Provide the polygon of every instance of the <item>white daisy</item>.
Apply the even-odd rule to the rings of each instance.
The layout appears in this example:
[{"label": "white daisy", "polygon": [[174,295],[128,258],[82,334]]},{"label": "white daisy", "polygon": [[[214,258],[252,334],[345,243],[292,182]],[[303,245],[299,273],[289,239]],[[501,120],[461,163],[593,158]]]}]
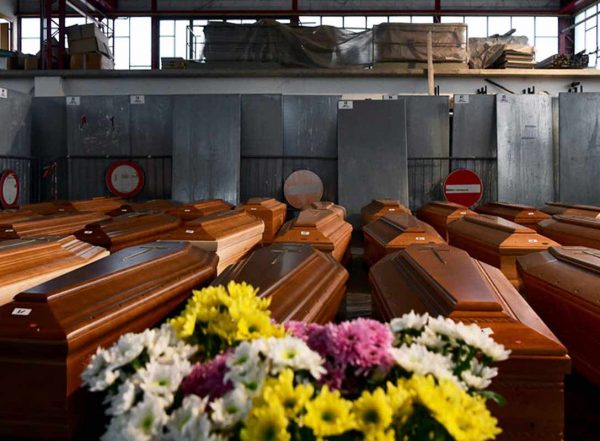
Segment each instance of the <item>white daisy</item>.
[{"label": "white daisy", "polygon": [[209,418],[205,412],[208,400],[208,398],[201,398],[195,395],[190,395],[185,397],[180,408],[173,413],[167,426],[168,430],[167,439],[175,441],[201,441],[210,439],[211,424]]},{"label": "white daisy", "polygon": [[405,314],[401,317],[392,319],[389,324],[390,330],[394,333],[398,333],[404,330],[411,329],[418,330],[422,330],[425,326],[430,316],[426,313],[422,315],[416,314],[413,310],[409,313]]},{"label": "white daisy", "polygon": [[250,409],[252,401],[245,388],[243,387],[238,387],[229,392],[223,397],[213,401],[210,405],[213,412],[212,415],[212,422],[218,427],[224,429],[230,428],[242,420],[246,416]]},{"label": "white daisy", "polygon": [[124,433],[127,439],[136,440],[150,440],[159,435],[168,418],[164,408],[164,401],[147,393],[143,401],[132,409],[127,415],[127,420],[124,429]]},{"label": "white daisy", "polygon": [[277,374],[282,369],[288,367],[294,370],[304,370],[309,371],[314,378],[318,379],[326,372],[323,366],[323,359],[319,354],[311,350],[305,342],[298,338],[294,337],[284,337],[273,341],[270,349],[269,356],[273,365],[273,374]]},{"label": "white daisy", "polygon": [[[87,366],[80,376],[84,385],[90,385],[95,384],[98,388],[96,377],[112,363],[113,359],[110,351],[98,347],[96,352],[91,358]],[[104,390],[102,389],[94,389],[97,390]]]},{"label": "white daisy", "polygon": [[449,357],[429,351],[424,345],[414,344],[410,346],[403,345],[399,348],[392,348],[390,352],[392,357],[398,365],[408,372],[418,375],[424,375],[431,374],[440,379],[449,379],[458,383],[452,372],[452,362]]},{"label": "white daisy", "polygon": [[191,370],[191,365],[189,361],[185,360],[178,360],[172,364],[161,364],[151,360],[145,367],[138,372],[141,382],[140,387],[147,393],[166,398],[170,400],[175,392],[179,387],[182,380]]},{"label": "white daisy", "polygon": [[110,403],[110,407],[106,410],[106,414],[115,416],[124,414],[126,412],[131,408],[134,403],[136,394],[138,390],[135,384],[131,381],[126,381],[120,385],[116,394],[107,396],[105,401]]}]

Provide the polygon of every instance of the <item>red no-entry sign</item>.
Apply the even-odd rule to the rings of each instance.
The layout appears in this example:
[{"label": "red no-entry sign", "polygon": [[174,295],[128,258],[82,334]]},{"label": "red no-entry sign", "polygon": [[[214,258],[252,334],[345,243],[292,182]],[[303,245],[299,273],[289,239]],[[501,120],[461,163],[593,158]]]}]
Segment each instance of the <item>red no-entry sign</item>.
[{"label": "red no-entry sign", "polygon": [[483,192],[483,184],[480,177],[473,171],[466,169],[457,169],[448,175],[444,181],[443,188],[444,196],[448,201],[469,207],[475,204],[481,199]]}]

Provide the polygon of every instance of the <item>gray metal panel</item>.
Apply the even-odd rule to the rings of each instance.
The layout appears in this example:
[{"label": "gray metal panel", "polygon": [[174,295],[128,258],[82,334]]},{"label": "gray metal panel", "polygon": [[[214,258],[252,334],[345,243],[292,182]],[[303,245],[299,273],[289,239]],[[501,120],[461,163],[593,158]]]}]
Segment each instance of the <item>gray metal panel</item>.
[{"label": "gray metal panel", "polygon": [[560,113],[560,180],[559,197],[560,201],[589,204],[600,204],[600,193],[598,189],[600,181],[600,93],[560,93],[559,97]]},{"label": "gray metal panel", "polygon": [[172,155],[172,149],[173,117],[172,119],[173,105],[172,103],[173,97],[169,96],[154,95],[145,95],[145,104],[131,104],[129,109],[130,115],[130,120],[131,154],[134,156],[142,156],[149,155],[153,156]]},{"label": "gray metal panel", "polygon": [[25,94],[11,90],[7,90],[7,98],[0,98],[0,155],[29,156],[31,152],[31,104],[32,98],[29,94]]},{"label": "gray metal panel", "polygon": [[338,139],[339,203],[347,208],[349,221],[357,227],[360,223],[360,210],[374,198],[394,198],[408,204],[407,137],[405,101],[401,99],[390,101],[353,101],[353,109],[339,109],[338,114]]},{"label": "gray metal panel", "polygon": [[443,181],[448,173],[449,159],[433,159],[427,158],[423,159],[415,158],[408,158],[408,170],[409,190],[410,194],[409,201],[409,206],[413,211],[424,205],[430,201],[443,199],[441,187]]},{"label": "gray metal panel", "polygon": [[282,100],[281,95],[243,95],[241,98],[241,150],[242,156],[283,156],[283,123]]},{"label": "gray metal panel", "polygon": [[319,176],[323,183],[324,190],[322,200],[338,201],[338,174],[337,161],[330,159],[300,158],[284,158],[283,163],[283,182],[287,179],[290,174],[297,170],[310,170]]},{"label": "gray metal panel", "polygon": [[497,152],[496,141],[496,118],[495,95],[454,95],[454,109],[452,133],[452,156],[461,157],[495,157]]},{"label": "gray metal panel", "polygon": [[130,140],[129,96],[80,96],[80,105],[67,105],[67,131],[68,151],[70,155],[131,155]]},{"label": "gray metal panel", "polygon": [[283,201],[283,158],[258,159],[248,158],[242,158],[241,163],[240,186],[240,201],[244,202],[253,197],[272,197]]},{"label": "gray metal panel", "polygon": [[445,96],[401,96],[406,102],[407,146],[409,158],[438,157],[449,157],[449,99]]},{"label": "gray metal panel", "polygon": [[552,127],[552,106],[550,97],[541,95],[513,95],[499,94],[496,101],[497,113],[498,178],[498,199],[511,202],[539,206],[553,197],[553,150]]},{"label": "gray metal panel", "polygon": [[287,95],[283,97],[284,156],[305,157],[337,158],[337,103],[341,96],[309,95]]},{"label": "gray metal panel", "polygon": [[66,106],[64,97],[34,97],[32,103],[32,155],[42,158],[57,158],[67,155],[67,145]]},{"label": "gray metal panel", "polygon": [[241,116],[240,95],[197,95],[195,96],[177,96],[174,100],[173,151],[173,198],[182,201],[191,201],[206,198],[220,198],[237,204],[239,196],[240,166],[240,130]]}]

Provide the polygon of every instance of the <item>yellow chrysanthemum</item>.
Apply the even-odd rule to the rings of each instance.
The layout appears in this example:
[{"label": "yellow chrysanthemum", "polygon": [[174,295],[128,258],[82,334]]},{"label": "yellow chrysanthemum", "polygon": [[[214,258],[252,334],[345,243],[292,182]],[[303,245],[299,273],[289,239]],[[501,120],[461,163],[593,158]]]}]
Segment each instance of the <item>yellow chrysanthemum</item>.
[{"label": "yellow chrysanthemum", "polygon": [[290,441],[290,436],[287,429],[288,422],[282,407],[275,402],[272,406],[256,407],[255,406],[246,420],[245,425],[240,434],[242,441]]},{"label": "yellow chrysanthemum", "polygon": [[372,432],[365,434],[365,441],[394,441],[396,440],[395,431],[392,429],[386,431]]},{"label": "yellow chrysanthemum", "polygon": [[405,386],[405,380],[399,380],[396,386],[390,382],[387,383],[386,388],[387,395],[393,414],[393,419],[403,423],[412,413],[412,404],[414,393],[413,391]]},{"label": "yellow chrysanthemum", "polygon": [[388,428],[392,421],[392,410],[388,398],[382,389],[378,388],[372,393],[368,391],[364,391],[358,399],[353,403],[352,414],[353,414],[357,429],[365,433],[374,432],[380,432]]},{"label": "yellow chrysanthemum", "polygon": [[485,404],[485,399],[478,396],[471,396],[452,382],[448,380],[440,380],[437,384],[432,376],[414,376],[406,383],[409,388],[414,390],[417,400],[429,410],[434,418],[443,425],[456,441],[481,441],[495,438],[502,431],[497,425],[497,421],[490,413]]},{"label": "yellow chrysanthemum", "polygon": [[351,413],[352,403],[342,398],[339,391],[331,391],[325,386],[321,390],[318,396],[314,399],[306,404],[306,408],[307,412],[304,418],[304,425],[312,429],[314,434],[318,437],[338,435],[355,428],[355,425]]},{"label": "yellow chrysanthemum", "polygon": [[276,402],[280,404],[283,408],[287,417],[291,418],[294,417],[301,411],[312,396],[314,392],[313,386],[309,384],[303,384],[293,387],[294,374],[291,369],[284,369],[277,378],[271,378],[267,379],[259,396],[255,403],[259,405],[267,406]]}]

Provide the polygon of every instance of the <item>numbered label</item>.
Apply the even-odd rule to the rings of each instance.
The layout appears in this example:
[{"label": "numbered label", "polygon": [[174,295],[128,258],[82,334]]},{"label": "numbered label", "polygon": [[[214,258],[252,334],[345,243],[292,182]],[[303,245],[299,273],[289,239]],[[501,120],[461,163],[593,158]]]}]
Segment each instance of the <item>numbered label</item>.
[{"label": "numbered label", "polygon": [[384,100],[398,100],[398,95],[383,95],[382,98]]},{"label": "numbered label", "polygon": [[353,109],[353,101],[343,100],[345,101],[339,101],[338,104],[338,109],[343,110],[348,110]]},{"label": "numbered label", "polygon": [[458,94],[460,95],[455,95],[455,104],[465,104],[469,103],[469,95],[465,94]]},{"label": "numbered label", "polygon": [[8,97],[8,93],[7,89],[3,88],[0,88],[0,98],[5,99],[9,98]]},{"label": "numbered label", "polygon": [[135,105],[141,105],[145,104],[145,96],[143,95],[134,95],[130,96],[130,104]]},{"label": "numbered label", "polygon": [[29,316],[32,311],[32,309],[26,308],[14,308],[11,314],[11,315],[18,316]]},{"label": "numbered label", "polygon": [[300,234],[302,236],[309,236],[310,234],[310,232],[308,231],[301,231]]},{"label": "numbered label", "polygon": [[66,97],[66,102],[67,106],[80,106],[81,102],[81,101],[80,97],[76,96]]}]

